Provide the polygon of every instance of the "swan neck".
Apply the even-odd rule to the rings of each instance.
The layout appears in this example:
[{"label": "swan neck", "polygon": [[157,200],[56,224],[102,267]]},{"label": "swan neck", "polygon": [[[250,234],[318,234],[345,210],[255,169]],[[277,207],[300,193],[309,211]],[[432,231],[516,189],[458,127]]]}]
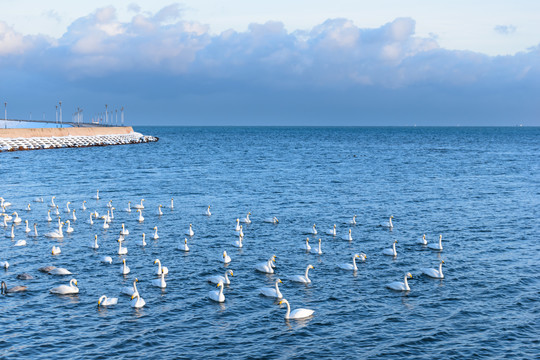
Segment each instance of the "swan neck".
[{"label": "swan neck", "polygon": [[354,256],[353,259],[353,269],[356,270],[357,270],[356,260],[356,256]]},{"label": "swan neck", "polygon": [[310,279],[308,277],[308,273],[310,269],[309,265],[306,269],[305,274],[305,278],[308,279]]},{"label": "swan neck", "polygon": [[407,275],[405,275],[404,280],[405,289],[408,290],[410,290],[410,287],[409,287],[407,279]]},{"label": "swan neck", "polygon": [[442,268],[443,263],[441,262],[439,266],[439,274],[442,278],[443,275]]},{"label": "swan neck", "polygon": [[393,252],[395,256],[397,254],[395,246],[395,241],[393,244]]},{"label": "swan neck", "polygon": [[392,218],[389,218],[389,223],[390,227],[393,227]]},{"label": "swan neck", "polygon": [[287,311],[285,317],[287,319],[289,318],[290,314],[290,306],[288,302],[289,301],[284,301],[287,306]]}]

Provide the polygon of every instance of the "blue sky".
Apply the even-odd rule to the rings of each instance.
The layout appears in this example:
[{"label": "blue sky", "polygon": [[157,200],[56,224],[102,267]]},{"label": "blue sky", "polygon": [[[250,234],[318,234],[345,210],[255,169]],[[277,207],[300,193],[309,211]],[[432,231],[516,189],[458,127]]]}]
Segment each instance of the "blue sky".
[{"label": "blue sky", "polygon": [[540,125],[540,2],[528,1],[477,1],[472,5],[465,1],[384,0],[375,2],[357,1],[275,1],[271,2],[202,0],[173,3],[169,1],[115,1],[113,7],[110,2],[98,0],[91,2],[6,0],[0,15],[0,102],[8,101],[9,117],[54,118],[54,105],[62,99],[65,118],[77,107],[83,107],[87,118],[102,110],[105,103],[126,109],[126,118],[133,125],[508,125]]}]

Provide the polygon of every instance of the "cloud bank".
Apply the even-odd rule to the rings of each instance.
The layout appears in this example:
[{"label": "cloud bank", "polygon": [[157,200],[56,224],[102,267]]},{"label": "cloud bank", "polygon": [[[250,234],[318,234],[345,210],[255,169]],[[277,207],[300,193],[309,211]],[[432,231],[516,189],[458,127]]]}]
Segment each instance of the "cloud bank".
[{"label": "cloud bank", "polygon": [[[162,106],[169,101],[185,101],[193,107],[184,109],[193,117],[196,113],[194,97],[202,104],[206,101],[241,117],[241,109],[249,113],[258,106],[270,107],[269,102],[283,101],[285,110],[296,116],[308,107],[310,97],[318,104],[318,98],[329,99],[328,115],[339,106],[353,113],[362,110],[350,102],[361,102],[360,97],[376,103],[385,104],[376,94],[389,100],[400,111],[393,115],[386,108],[381,110],[387,120],[410,109],[416,117],[425,109],[435,111],[435,104],[450,108],[467,99],[471,94],[487,94],[491,98],[478,98],[482,104],[512,95],[509,91],[538,90],[540,82],[540,46],[511,56],[489,56],[478,53],[444,49],[439,46],[435,35],[427,38],[415,36],[415,21],[410,18],[397,18],[377,28],[363,28],[346,19],[329,19],[311,29],[288,31],[281,22],[254,23],[244,32],[230,30],[213,35],[208,25],[181,19],[182,8],[174,3],[153,14],[146,14],[133,4],[132,10],[135,14],[129,22],[120,22],[113,7],[102,8],[73,22],[61,38],[55,39],[40,35],[28,36],[18,33],[5,23],[0,22],[0,73],[6,81],[0,87],[3,93],[17,92],[15,83],[38,84],[56,96],[67,96],[62,91],[87,97],[89,103],[102,101],[99,92],[127,101],[138,98],[153,99]],[[516,31],[512,26],[496,26],[495,31],[506,34]],[[245,107],[245,98],[256,105]],[[513,106],[520,102],[515,99],[507,104]],[[172,107],[166,117],[173,119]],[[529,111],[532,104],[525,104]],[[293,103],[289,97],[297,97]]]}]

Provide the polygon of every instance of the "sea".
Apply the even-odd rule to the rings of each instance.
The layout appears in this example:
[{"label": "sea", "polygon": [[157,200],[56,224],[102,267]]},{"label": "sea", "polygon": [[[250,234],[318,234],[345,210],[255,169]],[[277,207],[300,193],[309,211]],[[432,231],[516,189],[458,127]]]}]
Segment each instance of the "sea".
[{"label": "sea", "polygon": [[[9,269],[0,269],[0,278],[10,287],[24,284],[28,291],[0,296],[0,358],[55,359],[173,359],[540,359],[540,127],[135,127],[136,132],[159,137],[159,143],[0,153],[0,196],[12,203],[5,213],[17,212],[22,221],[10,239],[11,225],[0,227],[0,261],[9,261]],[[314,309],[314,315],[302,320],[285,320],[286,305],[260,294],[260,288],[273,286],[281,278],[280,290],[293,309]],[[224,286],[225,302],[216,304],[207,295],[218,288],[206,280],[211,276],[223,274],[232,269],[231,284]],[[58,228],[57,218],[64,222],[73,218],[65,206],[77,210],[72,232],[57,240],[43,235]],[[136,278],[145,306],[139,309],[130,307],[130,298],[120,292]],[[57,295],[49,292],[54,286],[67,285],[72,277],[78,281],[78,295]],[[156,258],[168,269],[165,290],[151,285],[156,276]],[[108,230],[100,218],[89,224],[90,212],[107,213],[109,203],[116,209]],[[243,248],[234,247],[236,221],[250,214],[251,224],[243,223]],[[351,262],[356,253],[368,255],[356,271],[340,269],[339,264]],[[74,275],[58,276],[41,273],[38,269],[50,265],[68,269]],[[254,267],[276,255],[274,274],[259,273]],[[393,291],[385,285],[402,280],[408,272],[410,291]],[[444,280],[423,275],[423,268],[437,268],[443,259]],[[118,256],[118,240],[122,224],[130,231],[123,244],[129,253]],[[322,255],[309,253],[302,249],[307,237],[314,248],[321,238]],[[138,213],[125,211],[131,201],[131,209],[144,198],[143,222],[138,222]],[[117,306],[97,306],[101,295],[118,298]],[[309,285],[288,280],[295,275],[303,275],[310,264]],[[442,252],[418,243],[425,233],[428,244],[435,244],[442,234]],[[37,226],[38,238],[26,234],[24,220]],[[52,196],[60,214],[51,213],[52,222],[46,220]],[[396,257],[382,254],[396,241]],[[129,275],[121,275],[122,258],[130,268]],[[190,252],[177,250],[186,237]],[[30,281],[16,278],[22,272],[34,276]],[[52,245],[61,247],[61,255],[51,255]],[[223,263],[223,250],[232,258],[228,266]],[[102,264],[102,256],[111,256],[113,264]],[[306,234],[315,223],[318,235]],[[90,248],[96,234],[100,248]],[[17,240],[26,240],[26,246],[13,246]],[[195,236],[185,235],[191,223]],[[145,232],[147,246],[138,245]],[[342,239],[351,228],[352,240]],[[326,234],[336,225],[336,236]],[[278,224],[264,222],[276,216]],[[385,227],[392,215],[393,228]],[[159,239],[152,238],[157,226]],[[356,214],[356,226],[349,223]],[[204,215],[210,205],[211,216]]]}]

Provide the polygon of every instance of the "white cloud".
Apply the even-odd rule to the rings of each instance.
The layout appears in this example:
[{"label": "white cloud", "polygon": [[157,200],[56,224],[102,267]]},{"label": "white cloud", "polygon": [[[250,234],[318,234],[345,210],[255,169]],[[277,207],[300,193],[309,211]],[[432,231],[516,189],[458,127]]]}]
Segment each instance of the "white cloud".
[{"label": "white cloud", "polygon": [[495,31],[500,34],[507,35],[511,34],[516,32],[517,28],[515,26],[511,25],[496,25],[494,28]]}]

